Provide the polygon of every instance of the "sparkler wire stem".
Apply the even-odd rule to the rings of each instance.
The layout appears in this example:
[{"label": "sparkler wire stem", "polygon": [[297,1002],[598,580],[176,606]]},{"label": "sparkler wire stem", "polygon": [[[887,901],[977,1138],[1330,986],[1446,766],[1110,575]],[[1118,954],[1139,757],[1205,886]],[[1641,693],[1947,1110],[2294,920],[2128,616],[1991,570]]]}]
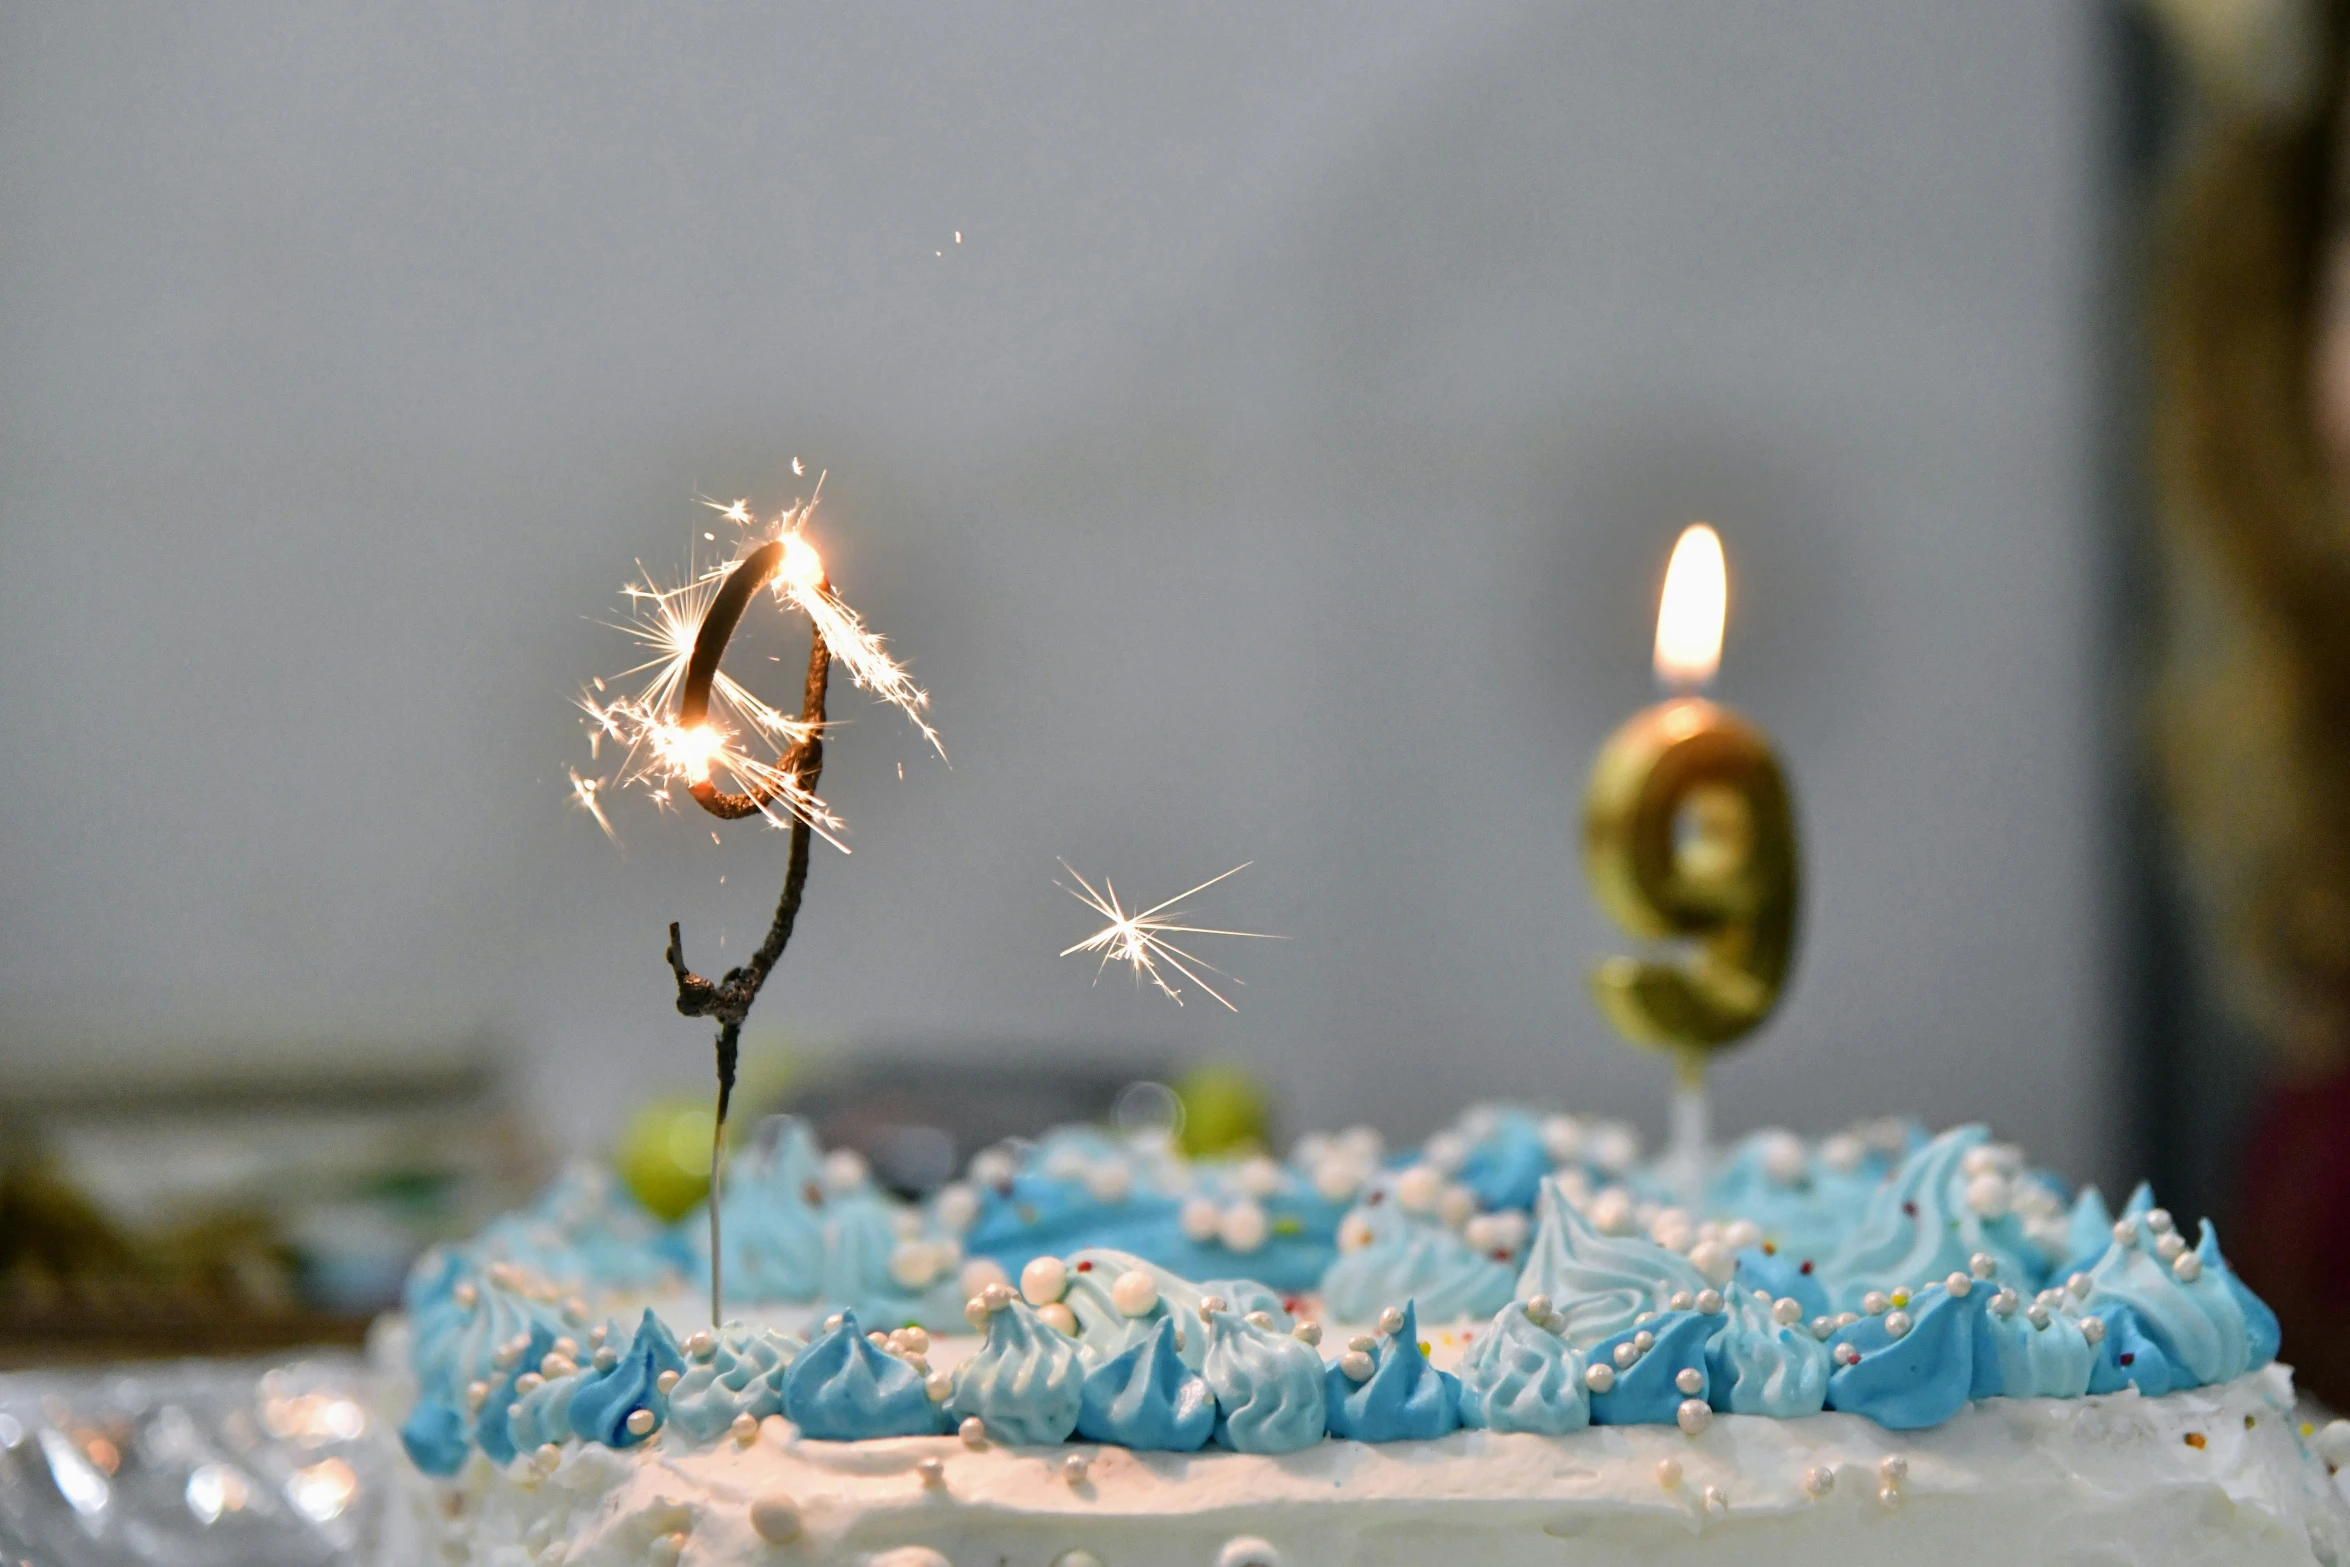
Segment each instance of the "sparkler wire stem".
[{"label": "sparkler wire stem", "polygon": [[[684,960],[679,923],[672,921],[666,957],[678,986],[677,1011],[688,1017],[715,1017],[718,1093],[712,1143],[709,1200],[712,1324],[718,1327],[722,1316],[720,1204],[724,1132],[738,1065],[741,1024],[790,939],[801,904],[810,860],[812,832],[807,819],[793,815],[785,881],[767,936],[748,961],[714,983],[692,971]],[[783,554],[783,542],[775,540],[746,556],[723,585],[699,628],[679,702],[680,725],[689,728],[705,721],[720,659],[750,599],[773,573]],[[781,759],[777,770],[805,792],[815,789],[823,766],[822,739],[831,656],[821,629],[812,629],[801,718],[806,730]],[[691,794],[704,810],[723,819],[737,819],[757,812],[766,801],[762,796],[727,794],[705,780],[692,785]]]}]

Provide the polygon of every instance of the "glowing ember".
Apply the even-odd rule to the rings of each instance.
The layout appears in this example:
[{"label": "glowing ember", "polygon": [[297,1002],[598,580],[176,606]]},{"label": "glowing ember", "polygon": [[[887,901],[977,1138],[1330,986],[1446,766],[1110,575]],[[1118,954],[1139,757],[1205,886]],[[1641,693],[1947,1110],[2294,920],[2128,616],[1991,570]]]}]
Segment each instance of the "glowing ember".
[{"label": "glowing ember", "polygon": [[832,591],[820,552],[804,532],[817,501],[813,498],[788,508],[762,527],[746,500],[701,503],[747,531],[734,558],[706,570],[689,563],[681,582],[665,586],[645,572],[622,589],[631,613],[623,627],[651,654],[645,661],[582,692],[578,704],[588,719],[591,758],[600,758],[607,739],[621,752],[612,779],[572,777],[575,801],[618,841],[597,792],[609,785],[642,788],[659,808],[670,808],[673,786],[723,783],[730,791],[757,799],[761,813],[780,827],[799,819],[845,852],[837,833],[843,824],[785,763],[794,748],[815,737],[816,729],[761,699],[721,669],[713,672],[708,713],[689,726],[681,721],[680,704],[699,633],[714,601],[744,557],[779,540],[784,550],[772,584],[778,602],[802,611],[856,684],[902,710],[943,757],[943,745],[924,715],[930,699],[851,608]]},{"label": "glowing ember", "polygon": [[1196,955],[1165,939],[1168,935],[1219,936],[1253,939],[1283,939],[1269,934],[1182,924],[1184,901],[1249,867],[1248,861],[1159,904],[1129,915],[1123,908],[1113,886],[1106,877],[1100,892],[1064,860],[1060,863],[1077,885],[1063,889],[1111,922],[1091,936],[1063,950],[1059,955],[1098,954],[1097,979],[1112,961],[1128,964],[1138,985],[1145,979],[1180,1006],[1183,998],[1167,979],[1161,965],[1174,970],[1232,1012],[1238,1009],[1206,981],[1194,967],[1241,984]]}]

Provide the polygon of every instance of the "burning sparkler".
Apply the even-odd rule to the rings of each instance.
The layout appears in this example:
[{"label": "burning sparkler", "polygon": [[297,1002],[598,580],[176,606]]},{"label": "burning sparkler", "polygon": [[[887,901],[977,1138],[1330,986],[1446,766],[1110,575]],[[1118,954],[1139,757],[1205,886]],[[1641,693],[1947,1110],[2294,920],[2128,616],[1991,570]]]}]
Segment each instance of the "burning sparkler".
[{"label": "burning sparkler", "polygon": [[1202,969],[1236,985],[1242,982],[1165,938],[1169,935],[1216,936],[1256,939],[1284,939],[1270,934],[1183,924],[1184,901],[1249,867],[1248,861],[1158,904],[1131,914],[1124,910],[1113,885],[1106,877],[1100,892],[1063,859],[1060,863],[1077,885],[1061,884],[1073,897],[1110,921],[1101,930],[1062,951],[1059,955],[1098,954],[1097,977],[1113,962],[1127,963],[1138,986],[1146,979],[1176,1004],[1183,1005],[1181,994],[1168,980],[1160,965],[1174,970],[1232,1012],[1238,1009],[1197,972]]},{"label": "burning sparkler", "polygon": [[[627,627],[652,655],[617,679],[636,682],[629,694],[612,695],[609,683],[597,679],[578,701],[589,719],[591,757],[610,739],[620,751],[615,777],[622,786],[641,785],[665,809],[677,783],[708,813],[726,820],[759,814],[791,832],[785,882],[767,937],[749,959],[713,983],[685,963],[679,924],[671,922],[667,954],[682,1015],[716,1019],[717,1105],[713,1131],[709,1202],[712,1321],[721,1321],[721,1156],[743,1021],[789,940],[801,904],[814,834],[841,848],[838,820],[814,792],[821,774],[829,672],[836,657],[858,685],[901,709],[943,757],[937,733],[922,716],[929,699],[856,614],[833,592],[821,556],[803,532],[816,503],[814,497],[783,512],[735,558],[665,589],[644,574],[624,590],[633,611]],[[813,632],[800,712],[795,718],[756,696],[718,668],[739,621],[763,587],[771,587],[776,601],[807,614]],[[617,841],[597,795],[605,783],[572,773],[575,797]],[[746,500],[711,507],[737,526],[756,527]]]}]

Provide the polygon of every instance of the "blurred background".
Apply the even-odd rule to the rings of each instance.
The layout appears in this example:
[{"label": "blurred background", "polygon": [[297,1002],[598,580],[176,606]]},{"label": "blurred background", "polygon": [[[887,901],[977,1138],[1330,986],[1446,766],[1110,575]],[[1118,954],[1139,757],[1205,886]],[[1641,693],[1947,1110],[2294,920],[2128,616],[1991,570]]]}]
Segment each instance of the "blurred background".
[{"label": "blurred background", "polygon": [[[2109,1193],[2151,1173],[2174,1208],[2231,1213],[2248,1130],[2322,1160],[2350,990],[2345,717],[2350,554],[2328,508],[2317,394],[2338,70],[2329,9],[2270,0],[1911,7],[1795,0],[1782,4],[594,9],[10,8],[0,38],[0,1266],[21,1319],[88,1320],[76,1273],[168,1240],[177,1268],[329,1331],[380,1302],[418,1237],[475,1222],[568,1150],[609,1151],[643,1105],[707,1092],[709,1030],[674,1014],[664,927],[713,973],[758,940],[782,874],[783,836],[609,800],[616,843],[575,802],[583,682],[631,663],[617,589],[643,566],[673,575],[713,521],[698,495],[780,509],[828,473],[814,529],[838,584],[926,683],[951,762],[840,682],[824,783],[854,854],[819,848],[800,931],[751,1024],[752,1075],[768,1103],[883,1067],[898,1086],[1021,1085],[996,1115],[1095,1114],[1124,1081],[1236,1066],[1282,1133],[1367,1120],[1412,1139],[1478,1097],[1528,1098],[1663,1126],[1666,1069],[1612,1039],[1585,997],[1589,963],[1626,945],[1585,892],[1577,830],[1583,776],[1601,739],[1653,694],[1648,645],[1666,552],[1693,517],[1721,529],[1732,581],[1721,695],[1776,735],[1795,785],[1809,881],[1798,976],[1775,1022],[1717,1073],[1720,1124],[1825,1131],[1863,1113],[1975,1119]],[[1097,924],[1057,886],[1059,859],[1148,903],[1246,860],[1200,912],[1289,939],[1229,953],[1238,1010],[1166,1000],[1056,954]]]}]

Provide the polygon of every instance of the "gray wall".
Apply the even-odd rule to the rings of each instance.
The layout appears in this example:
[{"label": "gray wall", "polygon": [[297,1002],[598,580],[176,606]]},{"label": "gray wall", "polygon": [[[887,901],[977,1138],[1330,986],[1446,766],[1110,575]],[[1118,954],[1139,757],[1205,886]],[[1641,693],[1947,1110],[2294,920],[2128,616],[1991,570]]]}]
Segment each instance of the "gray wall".
[{"label": "gray wall", "polygon": [[[787,499],[792,455],[831,470],[823,528],[838,581],[934,689],[949,771],[891,714],[850,701],[825,781],[857,852],[818,860],[805,927],[762,1011],[768,1029],[977,1052],[1029,1037],[1063,1048],[1237,1052],[1262,1064],[1302,1118],[1423,1130],[1474,1093],[1538,1094],[1660,1119],[1662,1070],[1609,1040],[1582,998],[1586,961],[1619,944],[1581,890],[1574,815],[1587,758],[1642,700],[1657,574],[1679,524],[1706,516],[1729,541],[1735,606],[1722,693],[1777,732],[1798,782],[1813,896],[1802,975],[1780,1022],[1721,1074],[1724,1120],[1821,1126],[1863,1110],[1988,1117],[2047,1156],[2095,1168],[2114,1148],[2099,861],[2091,341],[2096,190],[2090,35],[2069,6],[1648,5],[632,8],[12,8],[0,22],[0,990],[20,1071],[74,1038],[78,1065],[244,1033],[382,1040],[491,1028],[523,1044],[548,1115],[585,1142],[650,1083],[702,1081],[705,1032],[673,1016],[658,945],[672,916],[706,964],[754,940],[780,872],[781,837],[622,807],[623,855],[567,802],[578,681],[625,659],[605,620],[634,558],[674,564],[705,522],[692,493]],[[1052,957],[1086,922],[1053,884],[1056,855],[1146,893],[1256,859],[1211,911],[1294,939],[1231,952],[1243,1010],[1176,1009]]]}]

